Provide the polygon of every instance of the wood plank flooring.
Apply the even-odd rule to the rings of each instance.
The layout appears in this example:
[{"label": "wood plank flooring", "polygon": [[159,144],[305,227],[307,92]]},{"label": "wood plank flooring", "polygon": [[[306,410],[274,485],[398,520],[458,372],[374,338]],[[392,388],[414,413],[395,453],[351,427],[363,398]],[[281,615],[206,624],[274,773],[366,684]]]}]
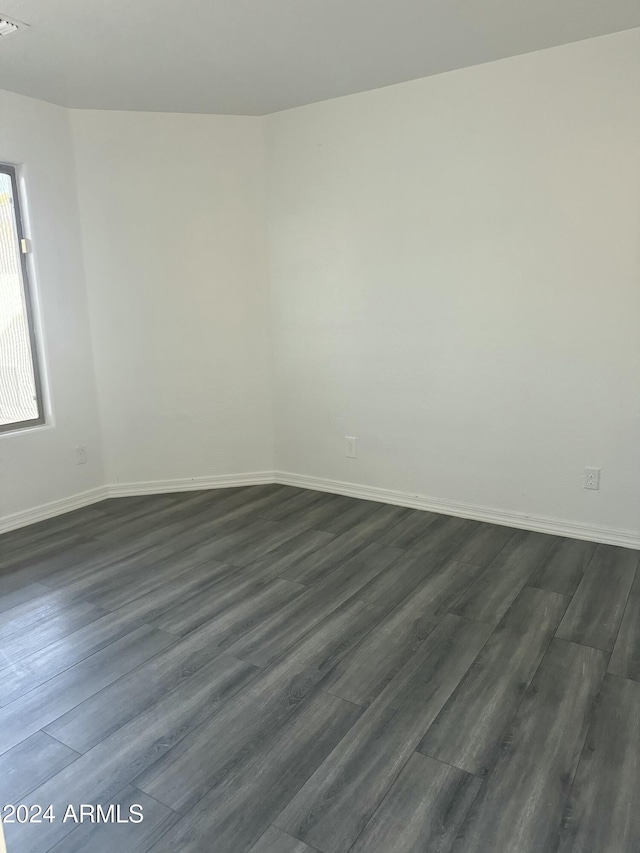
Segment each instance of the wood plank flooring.
[{"label": "wood plank flooring", "polygon": [[[52,805],[53,822],[4,824],[9,853],[370,853],[637,853],[640,848],[640,593],[639,552],[287,487],[271,485],[111,500],[0,536],[0,804]],[[121,820],[139,803],[145,819],[137,823],[62,820],[69,804],[120,808]]]}]

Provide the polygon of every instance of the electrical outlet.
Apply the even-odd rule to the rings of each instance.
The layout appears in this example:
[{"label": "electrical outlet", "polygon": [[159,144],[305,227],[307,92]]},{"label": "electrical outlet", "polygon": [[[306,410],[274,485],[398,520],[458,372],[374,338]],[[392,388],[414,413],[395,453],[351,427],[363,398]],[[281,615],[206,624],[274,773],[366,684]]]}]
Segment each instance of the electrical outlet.
[{"label": "electrical outlet", "polygon": [[76,464],[80,465],[87,463],[87,453],[85,445],[77,445],[76,448]]},{"label": "electrical outlet", "polygon": [[345,456],[349,458],[357,458],[357,438],[352,436],[345,436]]},{"label": "electrical outlet", "polygon": [[584,488],[590,490],[599,490],[600,469],[594,468],[585,468],[584,481]]}]

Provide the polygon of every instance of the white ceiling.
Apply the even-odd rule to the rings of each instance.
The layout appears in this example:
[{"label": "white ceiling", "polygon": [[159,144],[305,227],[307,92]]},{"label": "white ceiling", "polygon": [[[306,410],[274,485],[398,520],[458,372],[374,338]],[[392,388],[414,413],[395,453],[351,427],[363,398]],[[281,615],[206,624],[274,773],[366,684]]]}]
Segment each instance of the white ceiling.
[{"label": "white ceiling", "polygon": [[0,0],[0,13],[32,26],[0,40],[0,87],[70,107],[258,115],[634,27],[640,26],[640,0],[174,0]]}]

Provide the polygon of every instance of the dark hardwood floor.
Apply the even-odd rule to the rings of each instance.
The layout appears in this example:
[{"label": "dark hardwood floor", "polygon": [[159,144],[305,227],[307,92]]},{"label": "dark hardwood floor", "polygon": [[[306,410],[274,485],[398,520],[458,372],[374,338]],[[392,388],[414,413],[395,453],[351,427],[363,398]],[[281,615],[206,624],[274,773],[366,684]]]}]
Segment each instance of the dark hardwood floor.
[{"label": "dark hardwood floor", "polygon": [[[314,853],[638,853],[640,846],[640,552],[281,486],[262,486],[107,501],[0,537],[0,804],[52,805],[53,821],[4,824],[9,853]],[[121,820],[139,803],[145,817],[140,823],[84,822],[67,812],[68,805],[119,805]]]}]

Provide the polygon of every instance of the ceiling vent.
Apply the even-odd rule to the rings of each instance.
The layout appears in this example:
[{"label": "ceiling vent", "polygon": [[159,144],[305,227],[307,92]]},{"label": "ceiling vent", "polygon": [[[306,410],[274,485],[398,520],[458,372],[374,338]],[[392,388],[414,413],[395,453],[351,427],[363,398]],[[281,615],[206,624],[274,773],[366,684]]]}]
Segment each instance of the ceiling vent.
[{"label": "ceiling vent", "polygon": [[18,25],[10,21],[0,17],[0,37],[6,36],[18,30]]}]

